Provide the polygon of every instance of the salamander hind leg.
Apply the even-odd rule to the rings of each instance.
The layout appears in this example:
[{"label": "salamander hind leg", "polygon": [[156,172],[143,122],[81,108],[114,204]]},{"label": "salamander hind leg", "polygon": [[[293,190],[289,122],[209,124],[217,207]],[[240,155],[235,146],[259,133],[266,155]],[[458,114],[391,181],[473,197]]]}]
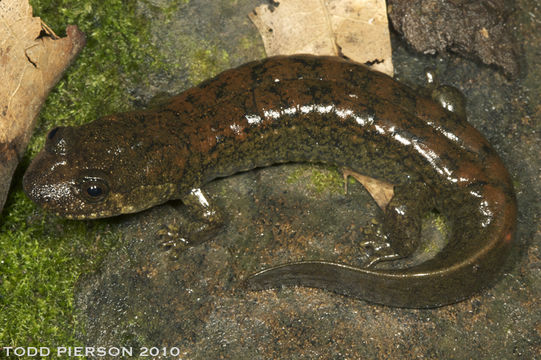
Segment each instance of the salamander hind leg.
[{"label": "salamander hind leg", "polygon": [[370,194],[384,214],[382,219],[374,219],[368,227],[363,228],[363,240],[359,245],[366,250],[366,258],[364,267],[370,267],[380,262],[400,259],[409,256],[417,246],[420,234],[422,213],[430,207],[428,193],[426,185],[422,183],[407,184],[399,186],[359,174],[345,167],[343,171],[347,194],[347,177],[351,176],[361,183]]},{"label": "salamander hind leg", "polygon": [[168,224],[158,231],[161,241],[160,245],[167,249],[171,249],[180,252],[191,246],[201,243],[210,239],[223,227],[223,218],[220,211],[210,202],[208,197],[199,189],[194,189],[181,199],[186,211],[178,219],[174,224]]},{"label": "salamander hind leg", "polygon": [[423,215],[433,208],[433,198],[430,194],[426,185],[422,183],[416,183],[396,186],[394,194],[384,210],[382,221],[374,221],[371,227],[365,231],[365,240],[359,244],[370,252],[370,256],[365,267],[370,267],[380,262],[401,259],[410,256],[417,248],[420,242]]}]

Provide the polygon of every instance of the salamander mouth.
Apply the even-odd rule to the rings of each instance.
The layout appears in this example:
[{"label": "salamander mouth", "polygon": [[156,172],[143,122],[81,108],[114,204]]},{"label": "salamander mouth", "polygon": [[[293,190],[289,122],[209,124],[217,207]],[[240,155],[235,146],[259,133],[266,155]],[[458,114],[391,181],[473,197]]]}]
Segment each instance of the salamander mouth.
[{"label": "salamander mouth", "polygon": [[88,203],[78,197],[75,197],[76,200],[72,201],[69,207],[63,207],[57,204],[46,203],[42,204],[44,208],[60,217],[71,220],[90,220],[106,218],[116,216],[122,214],[122,213],[119,209],[108,202],[101,204],[102,206],[97,207],[92,203]]}]

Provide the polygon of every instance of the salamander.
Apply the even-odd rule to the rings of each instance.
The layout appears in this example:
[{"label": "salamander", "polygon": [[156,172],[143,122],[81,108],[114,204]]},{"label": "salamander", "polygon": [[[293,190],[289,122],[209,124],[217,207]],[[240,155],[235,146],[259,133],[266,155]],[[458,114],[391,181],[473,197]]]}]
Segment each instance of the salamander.
[{"label": "salamander", "polygon": [[[32,200],[58,215],[75,219],[91,219],[141,211],[173,199],[181,199],[190,215],[190,223],[177,235],[188,245],[211,238],[223,222],[220,213],[200,188],[214,179],[278,163],[303,162],[329,164],[391,183],[395,194],[381,213],[382,235],[379,239],[365,239],[364,244],[372,244],[372,261],[360,267],[320,260],[309,260],[285,264],[262,270],[246,279],[248,289],[263,289],[286,285],[295,285],[320,288],[390,306],[421,308],[435,307],[453,303],[469,297],[495,280],[512,244],[516,221],[516,201],[510,177],[501,160],[485,138],[462,117],[445,109],[429,97],[387,76],[341,58],[298,55],[266,58],[228,70],[168,100],[157,107],[110,115],[78,127],[56,127],[48,133],[44,148],[31,163],[23,179],[24,190]],[[448,226],[447,243],[434,257],[420,264],[400,269],[383,269],[374,263],[410,257],[419,244],[422,218],[430,211],[436,211],[445,218]]]}]

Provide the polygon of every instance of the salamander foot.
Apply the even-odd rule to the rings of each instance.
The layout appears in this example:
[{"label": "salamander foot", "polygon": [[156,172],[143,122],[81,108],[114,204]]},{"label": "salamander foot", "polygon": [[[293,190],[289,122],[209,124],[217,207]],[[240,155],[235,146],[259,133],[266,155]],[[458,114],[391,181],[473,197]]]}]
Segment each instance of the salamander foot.
[{"label": "salamander foot", "polygon": [[203,192],[199,189],[194,189],[182,199],[186,211],[179,215],[178,220],[171,224],[166,224],[156,233],[160,239],[160,245],[167,250],[173,250],[178,253],[184,251],[189,247],[207,241],[214,237],[223,226],[222,217],[218,209],[213,206]]}]

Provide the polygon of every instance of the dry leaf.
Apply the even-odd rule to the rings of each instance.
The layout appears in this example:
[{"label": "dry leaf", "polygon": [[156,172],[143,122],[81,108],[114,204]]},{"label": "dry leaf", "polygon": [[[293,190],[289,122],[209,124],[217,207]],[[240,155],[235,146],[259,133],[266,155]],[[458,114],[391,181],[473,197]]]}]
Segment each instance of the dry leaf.
[{"label": "dry leaf", "polygon": [[43,23],[39,17],[32,17],[32,9],[26,0],[0,0],[0,78],[2,82],[0,86],[0,211],[5,201],[14,170],[23,154],[35,124],[39,111],[52,87],[57,83],[63,72],[85,44],[85,37],[76,26],[67,26],[67,37],[59,38]]},{"label": "dry leaf", "polygon": [[344,56],[357,62],[370,65],[376,70],[393,75],[392,58],[385,0],[281,0],[271,5],[263,5],[255,9],[249,16],[260,32],[268,56],[277,55],[286,55],[304,53],[308,54]]},{"label": "dry leaf", "polygon": [[347,180],[349,176],[353,177],[363,185],[381,209],[382,209],[384,212],[388,204],[394,195],[394,185],[390,183],[386,182],[373,178],[362,175],[353,171],[349,169],[343,169],[343,173],[345,184],[345,190],[347,194]]}]

